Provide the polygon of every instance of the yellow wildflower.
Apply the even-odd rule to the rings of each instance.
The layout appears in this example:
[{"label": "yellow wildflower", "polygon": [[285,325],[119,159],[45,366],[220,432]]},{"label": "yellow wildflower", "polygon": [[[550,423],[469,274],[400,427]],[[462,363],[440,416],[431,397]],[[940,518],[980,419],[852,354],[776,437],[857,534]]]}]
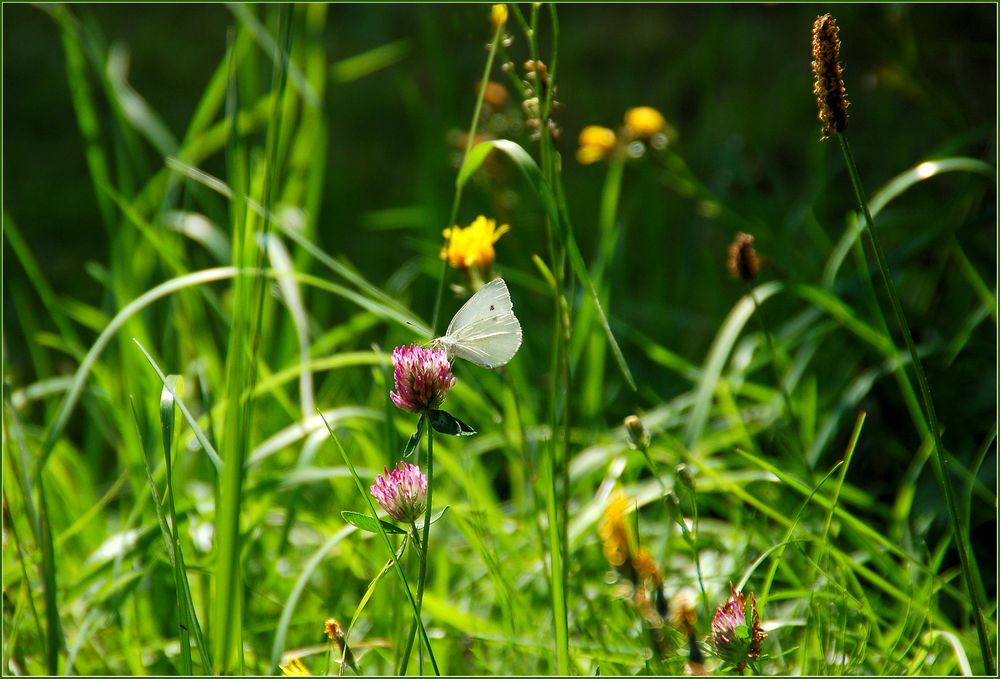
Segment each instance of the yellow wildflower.
[{"label": "yellow wildflower", "polygon": [[576,157],[581,164],[591,164],[607,157],[615,149],[617,140],[614,132],[609,128],[593,125],[584,128],[580,133],[578,141],[580,145]]},{"label": "yellow wildflower", "polygon": [[346,641],[346,636],[342,627],[336,619],[331,617],[326,619],[324,626],[324,633],[331,641],[335,641],[340,651],[344,661],[349,666],[357,671],[357,666],[353,654]]},{"label": "yellow wildflower", "polygon": [[481,269],[489,269],[495,258],[494,243],[511,228],[505,224],[497,228],[495,220],[480,215],[468,226],[464,228],[457,226],[442,231],[447,243],[441,249],[440,257],[447,260],[452,267],[465,270],[476,265]]},{"label": "yellow wildflower", "polygon": [[343,638],[343,632],[339,623],[336,619],[331,617],[326,619],[324,625],[324,633],[330,640],[334,640],[337,638]]},{"label": "yellow wildflower", "polygon": [[311,676],[311,673],[298,657],[293,657],[288,659],[288,664],[278,666],[284,676]]},{"label": "yellow wildflower", "polygon": [[646,106],[641,106],[627,110],[625,116],[625,126],[637,137],[651,137],[664,131],[666,127],[666,122],[662,114],[654,108]]},{"label": "yellow wildflower", "polygon": [[630,534],[624,516],[631,505],[629,500],[618,492],[612,498],[606,510],[598,533],[603,545],[603,553],[610,564],[617,568],[621,567],[630,559],[631,553]]},{"label": "yellow wildflower", "polygon": [[506,24],[508,17],[508,9],[506,4],[492,4],[491,13],[491,20],[495,30],[499,26]]}]

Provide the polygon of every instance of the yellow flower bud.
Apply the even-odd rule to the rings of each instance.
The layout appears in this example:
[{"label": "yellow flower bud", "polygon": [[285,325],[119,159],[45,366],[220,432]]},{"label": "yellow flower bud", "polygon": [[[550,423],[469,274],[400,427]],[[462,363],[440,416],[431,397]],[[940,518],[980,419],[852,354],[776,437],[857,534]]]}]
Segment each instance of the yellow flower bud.
[{"label": "yellow flower bud", "polygon": [[582,164],[590,164],[603,159],[612,153],[618,144],[615,134],[611,129],[601,126],[592,125],[584,128],[581,132],[578,139],[580,146],[577,152],[577,160]]},{"label": "yellow flower bud", "polygon": [[508,19],[508,9],[506,4],[492,4],[491,13],[491,19],[494,29],[505,24]]},{"label": "yellow flower bud", "polygon": [[637,137],[651,137],[659,133],[663,132],[666,127],[666,121],[660,112],[651,107],[644,106],[629,109],[625,115],[625,126]]}]

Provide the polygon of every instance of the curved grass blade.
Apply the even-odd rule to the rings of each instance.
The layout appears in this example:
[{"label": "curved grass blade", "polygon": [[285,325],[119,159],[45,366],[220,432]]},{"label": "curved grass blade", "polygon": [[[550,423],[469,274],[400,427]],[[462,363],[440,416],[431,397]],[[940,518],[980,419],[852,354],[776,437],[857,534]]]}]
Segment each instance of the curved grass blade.
[{"label": "curved grass blade", "polygon": [[167,377],[149,353],[137,339],[133,338],[133,341],[144,355],[163,384],[165,390],[169,391],[172,398],[180,409],[199,443],[212,461],[217,471],[222,471],[223,463],[220,457],[195,419],[169,382]]},{"label": "curved grass blade", "polygon": [[688,449],[693,449],[702,435],[711,407],[712,397],[728,357],[744,326],[759,305],[782,289],[782,283],[770,282],[759,286],[750,293],[741,298],[727,316],[712,342],[696,391],[695,399],[684,437],[685,444]]},{"label": "curved grass blade", "polygon": [[357,530],[354,526],[347,526],[331,536],[303,565],[299,576],[285,602],[277,626],[271,652],[271,664],[276,668],[280,662],[292,616],[304,590],[310,579],[328,553],[344,538]]},{"label": "curved grass blade", "polygon": [[[334,259],[296,230],[268,211],[255,200],[246,198],[247,206],[260,216],[265,217],[287,237],[305,250],[325,266],[356,286],[363,294],[359,294],[316,277],[308,277],[317,285],[324,286],[385,318],[390,318],[410,327],[426,338],[432,338],[432,330],[412,312],[394,298],[371,283],[350,267]],[[176,158],[167,158],[165,162],[170,169],[180,173],[231,200],[235,200],[235,194],[226,182]],[[299,280],[305,280],[307,275],[298,272]]]},{"label": "curved grass blade", "polygon": [[[166,463],[164,469],[167,480],[167,498],[161,498],[154,480],[150,456],[145,447],[134,402],[130,397],[130,404],[139,442],[142,447],[146,474],[167,554],[173,570],[178,620],[178,636],[180,644],[182,672],[188,675],[193,674],[190,644],[192,629],[204,672],[211,668],[211,661],[193,601],[177,529],[177,515],[174,503],[170,465],[172,444],[174,437],[174,395],[178,389],[179,376],[170,374],[165,382],[161,394],[160,406],[161,426]],[[164,499],[168,500],[170,519],[169,523],[163,509]]]},{"label": "curved grass blade", "polygon": [[[401,542],[400,549],[387,562],[371,582],[359,602],[350,622],[347,630],[344,635],[343,643],[344,651],[342,652],[341,665],[348,660],[349,647],[348,646],[348,641],[356,623],[371,597],[374,593],[378,585],[393,565],[404,553],[408,543],[407,536]],[[358,671],[356,666],[354,666],[355,671]]]},{"label": "curved grass blade", "polygon": [[[869,202],[870,215],[874,218],[892,201],[917,184],[940,174],[959,171],[975,173],[991,178],[995,178],[995,169],[987,163],[976,159],[964,157],[953,157],[923,162],[896,176],[878,191],[873,194]],[[864,231],[865,222],[862,215],[854,215],[848,221],[848,225],[829,257],[821,280],[824,287],[832,286],[840,267],[854,243]]]},{"label": "curved grass blade", "polygon": [[131,318],[156,301],[184,288],[233,277],[238,269],[234,267],[220,267],[197,272],[169,280],[145,292],[119,311],[98,337],[74,374],[73,379],[54,420],[49,427],[40,452],[40,465],[44,465],[56,443],[61,436],[83,390],[85,384],[98,358],[120,328]]},{"label": "curved grass blade", "polygon": [[294,327],[299,347],[299,362],[302,366],[299,382],[299,392],[302,418],[305,419],[314,409],[313,373],[309,367],[311,346],[308,325],[308,318],[299,288],[293,278],[282,274],[293,272],[294,268],[290,257],[280,238],[268,233],[264,238],[272,269],[278,274],[277,280]]}]

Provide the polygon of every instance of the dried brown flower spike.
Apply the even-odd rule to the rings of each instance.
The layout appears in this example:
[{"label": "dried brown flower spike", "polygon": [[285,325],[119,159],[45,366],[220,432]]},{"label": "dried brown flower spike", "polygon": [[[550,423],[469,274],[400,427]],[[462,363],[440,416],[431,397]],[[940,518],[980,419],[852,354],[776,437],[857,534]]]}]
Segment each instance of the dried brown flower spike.
[{"label": "dried brown flower spike", "polygon": [[746,282],[752,282],[758,275],[760,268],[760,261],[753,246],[754,236],[739,231],[728,250],[727,267],[730,274],[733,278],[741,279]]},{"label": "dried brown flower spike", "polygon": [[813,25],[812,42],[812,68],[814,75],[814,84],[813,91],[816,97],[819,112],[818,116],[823,125],[820,139],[827,139],[832,132],[843,132],[847,127],[848,122],[846,90],[843,81],[842,70],[838,61],[840,42],[838,38],[839,29],[834,18],[829,14],[817,17]]}]

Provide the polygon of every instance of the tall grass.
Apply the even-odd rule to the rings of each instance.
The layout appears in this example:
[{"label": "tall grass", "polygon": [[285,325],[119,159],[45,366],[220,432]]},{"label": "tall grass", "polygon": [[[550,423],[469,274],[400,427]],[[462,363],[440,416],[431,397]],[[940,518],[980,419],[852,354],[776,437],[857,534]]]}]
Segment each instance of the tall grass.
[{"label": "tall grass", "polygon": [[[298,657],[312,673],[603,674],[725,672],[711,639],[711,617],[735,587],[755,597],[768,637],[750,668],[764,674],[946,674],[990,671],[996,636],[996,585],[991,551],[996,527],[996,284],[995,255],[995,109],[964,93],[980,68],[981,31],[957,41],[951,10],[964,28],[981,24],[988,8],[842,7],[851,72],[870,74],[874,90],[859,89],[849,176],[831,144],[820,145],[808,88],[808,8],[510,5],[506,23],[492,23],[490,6],[114,6],[4,6],[9,39],[4,231],[4,669],[15,674],[276,674]],[[381,521],[367,487],[401,458],[415,423],[391,405],[393,346],[433,339],[472,291],[441,256],[443,228],[466,225],[479,213],[509,224],[492,267],[509,285],[525,342],[510,365],[487,371],[457,359],[447,409],[479,432],[470,438],[434,437],[416,459],[431,476],[433,504],[414,535]],[[609,560],[605,512],[618,492],[627,499],[628,550],[656,562],[646,579]],[[752,232],[764,265],[757,280],[744,286],[725,277],[726,246],[737,231]],[[576,162],[577,134],[588,124],[615,130],[617,149],[590,166]],[[656,143],[621,126],[624,111],[644,104],[662,111],[670,127]],[[879,269],[894,286],[883,292],[859,240],[875,226]],[[56,117],[64,148],[49,146],[30,117]],[[623,418],[634,413],[648,430],[651,444],[631,447]],[[49,51],[36,67],[52,77],[25,78],[25,57],[36,43]],[[902,351],[882,310],[886,302],[906,324]],[[878,188],[852,213],[860,176]],[[931,59],[945,43],[961,77]],[[328,617],[342,625],[344,646],[323,634]],[[176,19],[197,33],[190,43],[167,28]],[[506,100],[486,96],[490,82],[505,85]]]}]

